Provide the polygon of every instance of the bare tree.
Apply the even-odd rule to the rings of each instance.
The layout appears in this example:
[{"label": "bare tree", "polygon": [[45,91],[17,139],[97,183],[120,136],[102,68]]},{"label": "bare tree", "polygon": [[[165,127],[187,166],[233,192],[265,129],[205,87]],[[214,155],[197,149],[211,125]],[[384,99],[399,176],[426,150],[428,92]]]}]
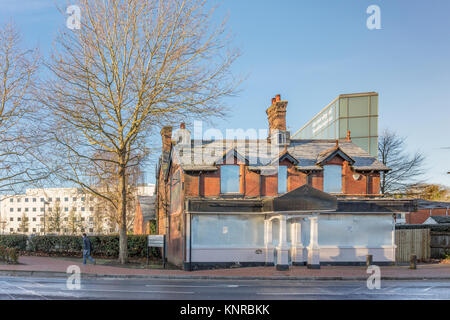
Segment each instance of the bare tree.
[{"label": "bare tree", "polygon": [[[149,155],[149,137],[163,125],[191,118],[204,118],[223,115],[224,107],[222,98],[234,93],[239,82],[231,75],[230,67],[239,54],[230,48],[224,22],[218,25],[213,23],[212,14],[203,0],[78,0],[81,11],[81,30],[62,29],[57,40],[52,60],[48,65],[53,77],[45,83],[46,92],[41,101],[49,112],[46,134],[53,138],[52,159],[42,161],[63,180],[77,184],[87,192],[106,201],[117,213],[119,220],[120,250],[119,259],[122,264],[128,261],[127,241],[127,215],[129,188],[128,171],[141,164]],[[105,179],[115,178],[117,187],[111,193],[105,192],[104,183],[92,185],[90,173],[94,167],[100,172],[106,167],[112,168],[110,174],[105,175]]]},{"label": "bare tree", "polygon": [[33,183],[46,176],[45,172],[39,169],[33,161],[33,148],[38,141],[34,133],[29,130],[29,125],[35,116],[36,106],[32,101],[32,95],[39,65],[39,56],[37,50],[29,50],[21,48],[20,34],[12,23],[0,27],[0,191],[12,194],[17,193],[18,189],[26,183]]},{"label": "bare tree", "polygon": [[404,191],[410,185],[419,181],[420,177],[424,172],[424,165],[425,157],[419,152],[409,155],[406,150],[405,138],[399,136],[395,133],[385,129],[379,139],[378,149],[379,151],[379,161],[391,169],[390,171],[381,173],[380,189],[382,194],[387,194],[395,192]]},{"label": "bare tree", "polygon": [[20,232],[24,233],[28,232],[29,224],[29,222],[28,217],[24,214],[26,213],[22,213],[21,220],[19,227]]},{"label": "bare tree", "polygon": [[63,214],[62,209],[60,203],[60,201],[56,201],[54,206],[51,208],[49,208],[49,211],[46,216],[47,222],[46,220],[46,225],[47,229],[46,232],[52,233],[56,233],[61,234],[62,230],[64,227]]},{"label": "bare tree", "polygon": [[4,234],[6,229],[8,225],[8,220],[5,218],[0,217],[0,229],[2,234]]}]

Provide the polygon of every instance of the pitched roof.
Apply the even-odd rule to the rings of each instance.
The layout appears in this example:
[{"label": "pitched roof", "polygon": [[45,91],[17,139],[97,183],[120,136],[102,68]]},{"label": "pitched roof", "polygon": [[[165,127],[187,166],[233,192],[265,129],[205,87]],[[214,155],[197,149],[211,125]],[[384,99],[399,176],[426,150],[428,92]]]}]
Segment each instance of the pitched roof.
[{"label": "pitched roof", "polygon": [[450,216],[430,216],[429,219],[432,219],[437,222],[435,223],[442,224],[446,224],[450,223]]},{"label": "pitched roof", "polygon": [[419,199],[417,200],[418,204],[418,209],[445,209],[450,208],[450,202],[434,201]]},{"label": "pitched roof", "polygon": [[324,151],[320,153],[317,159],[317,164],[321,164],[333,158],[337,155],[347,161],[352,165],[355,161],[342,150],[339,146],[336,146],[332,148]]},{"label": "pitched roof", "polygon": [[[174,147],[174,153],[178,163],[182,166],[184,170],[190,171],[201,170],[204,168],[211,170],[223,159],[224,155],[233,150],[241,157],[247,159],[250,169],[257,170],[269,166],[281,156],[283,146],[275,152],[265,152],[274,147],[265,139],[259,140],[237,140],[233,141],[229,140],[220,140],[210,141],[192,140],[190,145],[178,145]],[[336,144],[336,140],[301,140],[291,139],[289,144],[286,149],[288,155],[297,161],[296,166],[298,170],[306,171],[323,169],[320,164],[324,157],[327,158],[334,152],[353,160],[352,167],[357,171],[388,171],[389,169],[364,150],[350,141],[339,141],[339,149],[332,151]]]}]

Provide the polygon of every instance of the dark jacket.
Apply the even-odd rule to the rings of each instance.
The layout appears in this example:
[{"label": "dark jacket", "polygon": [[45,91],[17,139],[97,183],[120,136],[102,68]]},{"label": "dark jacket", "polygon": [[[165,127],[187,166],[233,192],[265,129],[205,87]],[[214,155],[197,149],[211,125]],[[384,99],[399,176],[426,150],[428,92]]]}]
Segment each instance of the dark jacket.
[{"label": "dark jacket", "polygon": [[83,237],[83,249],[89,251],[93,250],[92,249],[92,245],[90,239],[87,237]]}]

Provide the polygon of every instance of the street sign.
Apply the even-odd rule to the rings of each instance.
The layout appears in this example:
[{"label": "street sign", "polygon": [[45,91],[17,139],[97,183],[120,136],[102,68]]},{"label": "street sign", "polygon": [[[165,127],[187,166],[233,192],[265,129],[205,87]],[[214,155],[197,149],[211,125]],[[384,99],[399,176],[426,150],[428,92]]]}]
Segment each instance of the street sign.
[{"label": "street sign", "polygon": [[152,247],[156,247],[161,248],[162,257],[163,263],[163,267],[164,269],[166,265],[166,261],[165,242],[165,235],[148,235],[147,255],[147,265],[149,262],[149,248]]},{"label": "street sign", "polygon": [[148,247],[155,247],[164,248],[164,235],[148,235]]}]

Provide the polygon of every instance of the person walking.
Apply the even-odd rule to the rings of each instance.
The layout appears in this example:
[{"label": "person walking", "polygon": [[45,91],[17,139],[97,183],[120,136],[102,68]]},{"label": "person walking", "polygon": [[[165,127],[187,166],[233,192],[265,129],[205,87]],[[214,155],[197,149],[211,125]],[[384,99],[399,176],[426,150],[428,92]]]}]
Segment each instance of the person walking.
[{"label": "person walking", "polygon": [[83,264],[86,264],[86,258],[88,258],[95,266],[96,262],[93,258],[92,258],[90,254],[93,248],[92,244],[90,240],[87,236],[86,233],[83,233]]}]

